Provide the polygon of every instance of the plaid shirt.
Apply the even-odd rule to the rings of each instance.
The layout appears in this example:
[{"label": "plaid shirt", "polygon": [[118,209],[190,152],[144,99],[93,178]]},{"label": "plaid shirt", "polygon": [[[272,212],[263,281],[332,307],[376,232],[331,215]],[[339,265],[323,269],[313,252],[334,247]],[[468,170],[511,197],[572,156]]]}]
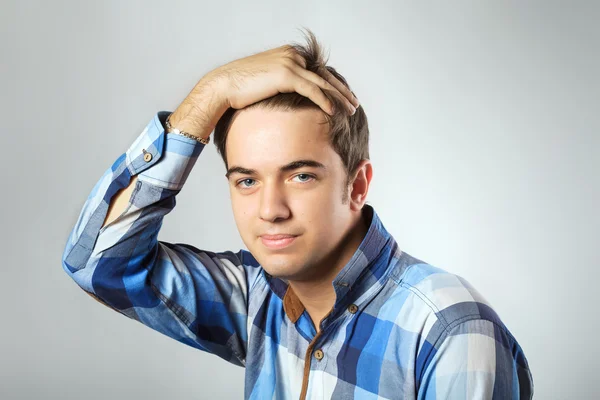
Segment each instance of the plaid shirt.
[{"label": "plaid shirt", "polygon": [[[364,210],[371,222],[368,232],[354,255],[332,283],[336,294],[335,304],[317,332],[309,316],[287,283],[266,273],[248,250],[217,252],[199,249],[191,245],[159,241],[157,237],[164,217],[175,207],[176,198],[205,145],[180,135],[164,133],[164,123],[169,111],[157,113],[127,151],[106,170],[89,195],[67,241],[62,260],[64,271],[86,292],[103,304],[126,316],[191,347],[212,353],[232,363],[245,367],[245,399],[531,399],[533,392],[533,381],[526,357],[516,340],[487,301],[465,279],[419,260],[402,251],[394,239],[386,230],[372,206],[365,205]],[[139,177],[125,211],[114,221],[101,229],[111,200],[117,191],[127,186],[133,174]]]}]

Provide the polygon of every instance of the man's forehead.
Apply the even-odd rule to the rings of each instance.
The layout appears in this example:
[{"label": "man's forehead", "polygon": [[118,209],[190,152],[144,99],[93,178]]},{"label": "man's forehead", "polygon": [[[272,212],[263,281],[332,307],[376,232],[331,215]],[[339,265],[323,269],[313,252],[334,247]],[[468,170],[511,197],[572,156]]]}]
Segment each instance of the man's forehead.
[{"label": "man's forehead", "polygon": [[269,136],[272,140],[281,137],[281,139],[293,139],[297,134],[307,138],[314,137],[321,137],[325,140],[329,130],[329,126],[322,111],[315,109],[281,110],[279,109],[267,109],[263,107],[256,107],[239,111],[233,120],[229,129],[228,138],[231,136],[237,139],[243,138],[248,135],[255,136]]},{"label": "man's forehead", "polygon": [[323,164],[327,163],[332,149],[329,144],[328,125],[321,122],[317,113],[308,110],[280,111],[258,109],[242,110],[234,120],[227,136],[226,147],[228,165],[239,165],[251,168],[257,168],[261,166],[265,168],[278,169],[285,165],[298,160],[314,160]]}]

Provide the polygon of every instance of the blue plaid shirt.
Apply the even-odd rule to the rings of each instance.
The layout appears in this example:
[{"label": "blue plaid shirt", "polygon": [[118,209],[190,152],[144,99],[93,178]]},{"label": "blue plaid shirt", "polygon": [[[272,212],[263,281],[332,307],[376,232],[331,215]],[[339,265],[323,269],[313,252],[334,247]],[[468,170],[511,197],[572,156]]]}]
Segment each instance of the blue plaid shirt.
[{"label": "blue plaid shirt", "polygon": [[[67,241],[62,260],[63,269],[83,290],[103,304],[126,316],[191,347],[212,353],[232,363],[245,367],[245,399],[531,399],[533,392],[533,379],[523,350],[488,302],[464,278],[428,264],[402,251],[392,236],[387,232],[373,207],[367,204],[363,210],[371,221],[368,232],[354,255],[332,283],[336,294],[335,304],[317,332],[309,316],[287,283],[266,273],[248,250],[216,252],[200,249],[188,244],[172,243],[157,240],[163,217],[173,209],[178,195],[205,145],[180,135],[164,133],[164,124],[169,111],[157,113],[129,148],[106,170],[89,195]],[[127,186],[134,174],[139,177],[127,208],[115,221],[101,229],[111,200],[117,191]]]}]

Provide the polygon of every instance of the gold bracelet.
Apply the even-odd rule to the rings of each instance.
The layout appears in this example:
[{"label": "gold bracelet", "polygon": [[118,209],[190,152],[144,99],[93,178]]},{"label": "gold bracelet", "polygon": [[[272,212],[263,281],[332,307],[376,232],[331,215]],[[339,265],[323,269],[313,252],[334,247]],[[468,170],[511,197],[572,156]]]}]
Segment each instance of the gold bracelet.
[{"label": "gold bracelet", "polygon": [[182,135],[184,136],[195,140],[206,145],[210,142],[210,136],[207,138],[202,138],[188,133],[172,127],[169,120],[172,114],[172,113],[167,117],[166,122],[167,132]]}]

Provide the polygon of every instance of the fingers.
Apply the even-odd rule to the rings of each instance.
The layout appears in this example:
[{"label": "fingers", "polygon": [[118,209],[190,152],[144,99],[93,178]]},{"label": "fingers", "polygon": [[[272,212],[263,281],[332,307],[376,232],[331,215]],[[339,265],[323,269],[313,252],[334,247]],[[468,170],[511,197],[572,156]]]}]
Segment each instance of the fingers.
[{"label": "fingers", "polygon": [[325,68],[323,69],[324,77],[317,74],[306,69],[306,60],[296,50],[293,46],[287,45],[279,47],[288,59],[294,62],[286,64],[290,70],[308,83],[298,82],[294,83],[294,87],[297,92],[309,98],[323,109],[326,113],[333,114],[333,105],[329,99],[324,94],[321,89],[329,91],[343,102],[351,115],[355,113],[356,109],[360,104],[358,100],[348,88],[330,72]]},{"label": "fingers", "polygon": [[295,52],[294,52],[292,56],[292,57],[296,63],[302,67],[304,69],[306,69],[306,61],[302,56]]},{"label": "fingers", "polygon": [[[303,78],[315,84],[319,87],[323,89],[329,90],[341,100],[346,106],[350,115],[352,115],[355,113],[356,109],[353,104],[349,101],[348,97],[342,93],[333,85],[325,79],[317,74],[304,69],[298,67],[293,71]],[[346,91],[350,93],[351,98],[355,98],[354,97],[349,90]],[[343,86],[344,86],[341,82],[337,81]]]},{"label": "fingers", "polygon": [[329,71],[325,67],[324,71],[325,75],[325,79],[350,101],[355,108],[358,108],[360,104],[358,100],[350,90],[341,82]]},{"label": "fingers", "polygon": [[296,50],[293,46],[287,45],[285,45],[281,47],[286,55],[289,57],[304,69],[306,69],[306,61]]},{"label": "fingers", "polygon": [[319,86],[309,80],[297,76],[297,78],[293,84],[293,90],[298,93],[308,98],[316,104],[328,114],[333,115],[335,110],[333,105],[331,101],[325,95]]}]

